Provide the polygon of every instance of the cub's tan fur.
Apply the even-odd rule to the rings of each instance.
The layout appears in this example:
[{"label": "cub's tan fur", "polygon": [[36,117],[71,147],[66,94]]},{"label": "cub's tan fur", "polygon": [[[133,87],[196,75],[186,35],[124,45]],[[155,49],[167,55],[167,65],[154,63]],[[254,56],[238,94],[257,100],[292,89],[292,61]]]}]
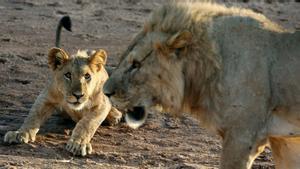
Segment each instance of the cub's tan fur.
[{"label": "cub's tan fur", "polygon": [[109,99],[104,95],[102,90],[104,82],[107,80],[108,76],[104,67],[106,60],[106,53],[102,50],[90,52],[86,51],[78,51],[77,54],[70,56],[63,50],[59,48],[52,48],[49,53],[48,58],[48,63],[52,70],[52,75],[46,87],[40,94],[32,107],[28,116],[19,130],[7,132],[3,140],[8,143],[27,143],[31,141],[33,142],[40,127],[51,115],[55,110],[64,111],[77,123],[67,144],[67,150],[76,155],[84,156],[92,152],[92,148],[90,142],[96,130],[106,117],[111,123],[117,123],[120,119],[122,115],[118,110],[111,106]]},{"label": "cub's tan fur", "polygon": [[[191,114],[202,122],[207,127],[217,132],[223,139],[223,150],[221,160],[221,169],[251,169],[252,162],[270,141],[277,167],[293,169],[300,168],[299,156],[300,152],[300,133],[300,47],[300,32],[291,33],[286,31],[260,14],[244,9],[227,7],[215,4],[194,2],[166,4],[153,12],[151,17],[146,21],[144,28],[135,38],[123,55],[118,66],[104,86],[104,92],[121,108],[129,110],[127,117],[129,123],[135,122],[133,118],[143,120],[143,113],[153,107],[161,106],[164,111],[176,114],[186,112]],[[135,124],[128,124],[135,127]]]}]

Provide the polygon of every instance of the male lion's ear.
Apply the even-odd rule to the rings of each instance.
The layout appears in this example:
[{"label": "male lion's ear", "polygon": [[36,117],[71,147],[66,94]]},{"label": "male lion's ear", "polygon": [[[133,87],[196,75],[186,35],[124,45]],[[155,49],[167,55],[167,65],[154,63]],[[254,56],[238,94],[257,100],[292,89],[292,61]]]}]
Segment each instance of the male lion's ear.
[{"label": "male lion's ear", "polygon": [[54,70],[63,65],[69,58],[68,54],[62,49],[58,48],[51,48],[48,54],[48,65]]},{"label": "male lion's ear", "polygon": [[177,33],[167,40],[167,46],[171,49],[176,49],[185,47],[190,44],[192,40],[192,36],[191,32],[187,31],[182,31]]},{"label": "male lion's ear", "polygon": [[102,66],[106,64],[107,56],[106,52],[103,50],[101,49],[97,51],[89,58],[89,63],[90,65],[95,67],[98,72],[102,67]]}]

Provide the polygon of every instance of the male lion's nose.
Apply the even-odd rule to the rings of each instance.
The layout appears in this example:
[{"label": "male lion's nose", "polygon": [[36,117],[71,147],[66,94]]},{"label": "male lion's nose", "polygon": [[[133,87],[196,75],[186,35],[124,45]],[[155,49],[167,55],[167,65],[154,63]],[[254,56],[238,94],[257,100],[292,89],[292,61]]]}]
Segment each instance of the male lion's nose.
[{"label": "male lion's nose", "polygon": [[104,94],[108,97],[110,97],[114,95],[115,94],[114,90],[113,92],[105,92]]},{"label": "male lion's nose", "polygon": [[75,98],[76,96],[77,101],[78,100],[82,97],[85,95],[84,94],[80,92],[74,92],[72,93]]},{"label": "male lion's nose", "polygon": [[110,97],[114,95],[115,95],[115,91],[114,86],[110,79],[108,79],[104,85],[103,90],[104,94],[108,97]]}]

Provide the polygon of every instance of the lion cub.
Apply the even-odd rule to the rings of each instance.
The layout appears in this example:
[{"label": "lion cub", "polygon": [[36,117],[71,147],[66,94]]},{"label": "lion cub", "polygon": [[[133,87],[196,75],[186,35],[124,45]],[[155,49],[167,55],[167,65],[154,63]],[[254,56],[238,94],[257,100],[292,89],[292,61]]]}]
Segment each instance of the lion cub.
[{"label": "lion cub", "polygon": [[28,116],[19,130],[15,131],[10,131],[5,134],[4,142],[11,143],[27,143],[31,141],[33,142],[40,127],[51,114],[56,110],[60,110],[65,112],[77,123],[67,144],[66,149],[75,155],[79,155],[84,156],[92,152],[92,148],[90,141],[99,125],[107,118],[111,122],[118,122],[122,116],[121,112],[120,112],[112,106],[109,100],[103,93],[102,89],[105,82],[108,78],[108,75],[104,67],[107,57],[106,52],[103,50],[89,52],[89,51],[79,51],[74,55],[68,55],[63,49],[57,48],[53,48],[49,51],[48,58],[48,63],[52,71],[52,76],[44,90],[40,94],[33,105]]}]

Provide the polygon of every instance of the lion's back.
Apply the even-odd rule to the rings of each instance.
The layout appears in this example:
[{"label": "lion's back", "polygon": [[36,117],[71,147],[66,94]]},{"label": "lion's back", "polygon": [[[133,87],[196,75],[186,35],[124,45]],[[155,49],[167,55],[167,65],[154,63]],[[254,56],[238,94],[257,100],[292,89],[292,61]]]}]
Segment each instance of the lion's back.
[{"label": "lion's back", "polygon": [[282,27],[271,21],[262,14],[256,13],[251,10],[242,8],[234,7],[226,7],[226,6],[214,3],[200,2],[175,2],[173,3],[169,3],[161,7],[157,10],[154,10],[151,17],[145,24],[145,30],[148,31],[154,30],[159,30],[165,32],[175,32],[179,30],[184,30],[186,29],[195,31],[195,33],[199,32],[203,32],[203,26],[206,26],[210,24],[210,22],[216,18],[229,16],[250,18],[257,21],[265,29],[277,32],[281,32],[285,30]]}]

